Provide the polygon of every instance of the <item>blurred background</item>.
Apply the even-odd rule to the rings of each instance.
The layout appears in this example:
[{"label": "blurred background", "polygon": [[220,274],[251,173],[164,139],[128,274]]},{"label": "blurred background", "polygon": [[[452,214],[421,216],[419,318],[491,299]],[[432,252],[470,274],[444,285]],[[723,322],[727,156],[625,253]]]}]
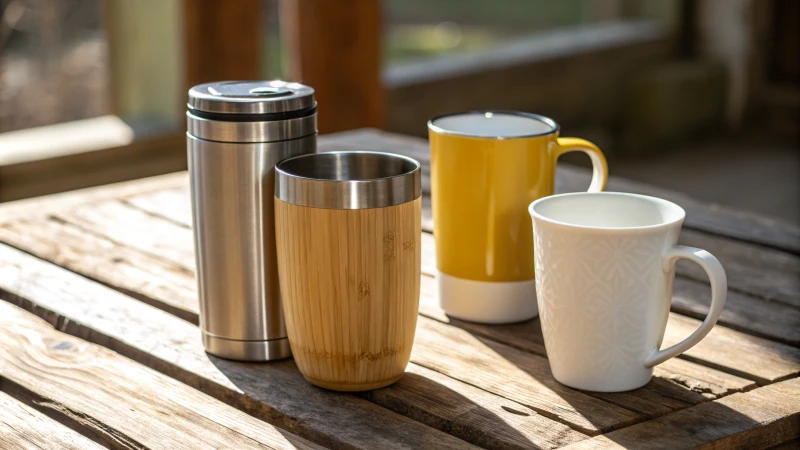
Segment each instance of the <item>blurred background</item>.
[{"label": "blurred background", "polygon": [[[562,125],[562,135],[584,137],[597,143],[608,157],[612,174],[680,191],[698,199],[756,212],[787,222],[800,223],[800,2],[791,0],[349,0],[0,0],[0,202],[185,169],[184,113],[187,87],[203,82],[224,79],[289,79],[309,84],[317,90],[321,134],[366,127],[425,137],[427,119],[438,114],[475,109],[509,109],[533,112],[552,117]],[[588,157],[576,156],[568,161],[588,165]]]}]

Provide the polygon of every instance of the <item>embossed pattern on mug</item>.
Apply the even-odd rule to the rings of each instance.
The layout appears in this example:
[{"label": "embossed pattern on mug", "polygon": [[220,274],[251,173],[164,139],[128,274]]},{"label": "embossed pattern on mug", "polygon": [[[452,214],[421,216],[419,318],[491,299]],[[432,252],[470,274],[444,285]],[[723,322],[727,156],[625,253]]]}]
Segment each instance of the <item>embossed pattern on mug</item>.
[{"label": "embossed pattern on mug", "polygon": [[615,377],[628,368],[640,369],[647,354],[660,344],[663,335],[654,335],[654,331],[664,327],[648,328],[650,323],[665,323],[669,309],[650,301],[663,289],[671,290],[671,277],[661,269],[661,256],[668,244],[663,233],[647,233],[636,236],[622,235],[588,235],[561,229],[554,233],[546,226],[534,223],[536,280],[538,303],[543,334],[554,374],[567,367],[578,368],[600,377]]}]

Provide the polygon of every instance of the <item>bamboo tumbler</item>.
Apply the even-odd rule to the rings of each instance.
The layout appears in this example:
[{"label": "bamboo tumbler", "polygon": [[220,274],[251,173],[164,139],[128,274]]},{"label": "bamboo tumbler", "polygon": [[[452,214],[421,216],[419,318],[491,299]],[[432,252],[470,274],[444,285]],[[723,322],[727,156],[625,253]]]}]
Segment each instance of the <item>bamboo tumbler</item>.
[{"label": "bamboo tumbler", "polygon": [[416,327],[420,289],[421,181],[420,164],[412,159],[393,154],[366,152],[329,152],[301,156],[282,161],[276,168],[275,209],[277,250],[280,286],[289,341],[299,370],[310,383],[328,389],[343,391],[363,391],[387,386],[402,377],[409,360]]}]

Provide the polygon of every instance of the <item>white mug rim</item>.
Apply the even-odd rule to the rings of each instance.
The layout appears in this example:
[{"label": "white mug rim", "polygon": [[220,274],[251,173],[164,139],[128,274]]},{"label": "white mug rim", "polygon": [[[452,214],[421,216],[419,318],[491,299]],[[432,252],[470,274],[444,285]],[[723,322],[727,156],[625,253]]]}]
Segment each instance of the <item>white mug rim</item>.
[{"label": "white mug rim", "polygon": [[[472,138],[486,140],[504,140],[527,139],[551,135],[559,133],[560,127],[556,121],[550,118],[542,115],[520,111],[504,110],[473,110],[444,114],[431,118],[428,122],[428,129],[438,134]],[[493,114],[506,115],[520,117],[543,123],[551,127],[548,131],[523,135],[506,136],[502,135],[495,135],[491,136],[468,133],[450,130],[436,125],[436,122],[442,119],[460,116],[477,115]]]},{"label": "white mug rim", "polygon": [[[686,214],[684,209],[678,205],[670,201],[656,197],[638,194],[617,192],[577,192],[571,193],[558,194],[540,198],[531,203],[528,208],[529,213],[533,219],[540,220],[547,223],[561,227],[578,230],[621,233],[630,232],[655,230],[672,227],[677,224],[682,224]],[[600,196],[613,197],[636,198],[652,203],[664,205],[678,213],[677,218],[652,225],[638,226],[612,227],[608,227],[581,225],[560,221],[544,216],[535,210],[536,206],[549,202],[554,202],[564,198],[577,196]]]}]

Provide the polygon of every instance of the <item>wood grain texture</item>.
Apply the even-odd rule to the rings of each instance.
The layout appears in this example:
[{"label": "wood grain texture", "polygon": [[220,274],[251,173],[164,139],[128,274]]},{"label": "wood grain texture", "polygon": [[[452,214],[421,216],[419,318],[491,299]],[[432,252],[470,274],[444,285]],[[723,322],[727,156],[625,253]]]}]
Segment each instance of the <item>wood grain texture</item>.
[{"label": "wood grain texture", "polygon": [[[208,356],[203,349],[198,328],[163,311],[156,309],[78,275],[0,244],[0,297],[35,313],[61,330],[107,347],[239,408],[257,417],[326,446],[364,448],[467,448],[467,443],[355,397],[314,388],[304,380],[292,360],[265,364],[241,363]],[[538,438],[555,445],[565,440],[577,440],[583,436],[563,425],[536,414],[521,416],[514,411],[526,410],[524,405],[481,391],[484,402],[474,403],[464,384],[453,379],[447,388],[436,380],[420,377],[411,385],[434,396],[430,399],[393,393],[399,383],[381,390],[385,395],[370,399],[380,404],[383,399],[399,412],[408,411],[410,416],[431,426],[443,428],[464,439],[478,440],[495,430],[505,430],[494,439],[500,448],[512,447],[533,428],[547,431]],[[440,409],[417,415],[431,400],[456,410],[471,410],[488,420],[470,421]],[[526,423],[527,430],[517,430],[515,423]],[[502,409],[488,408],[500,402]]]},{"label": "wood grain texture", "polygon": [[[451,375],[450,373],[463,372],[464,364],[459,355],[479,352],[486,346],[472,335],[461,336],[460,341],[445,333],[429,333],[417,337],[416,345],[428,353],[412,356],[412,361],[424,365],[431,359],[440,359],[449,369],[448,374],[467,384],[473,384],[498,396],[521,404],[511,409],[532,408],[541,414],[593,435],[601,430],[613,428],[649,417],[662,414],[706,400],[707,396],[723,395],[737,388],[732,386],[720,386],[717,381],[704,379],[697,373],[693,378],[685,373],[669,373],[674,379],[657,381],[643,389],[630,394],[606,397],[605,403],[571,390],[566,390],[565,396],[593,407],[578,410],[567,401],[560,399],[559,389],[566,389],[552,381],[546,360],[523,352],[515,353],[516,361],[532,373],[527,378],[526,386],[536,388],[531,392],[520,393],[516,391],[497,390],[496,386],[483,384],[483,380],[474,378],[464,378],[464,374]],[[495,384],[515,384],[515,379],[495,369],[490,369],[485,377],[490,380],[497,380]],[[464,348],[458,352],[449,351],[443,355],[435,355],[435,348]],[[36,304],[47,301],[47,297],[42,294]],[[52,287],[64,288],[55,281],[50,281]],[[423,295],[423,301],[435,303],[435,299],[427,299]],[[119,316],[118,321],[125,323],[128,319]],[[537,332],[536,339],[541,340],[541,331]],[[498,344],[505,351],[514,350]],[[490,357],[486,365],[494,364]],[[481,423],[469,424],[478,428]],[[477,428],[472,436],[481,433]],[[141,285],[147,285],[146,281],[140,280]],[[504,367],[501,359],[498,367]],[[175,338],[169,338],[170,342],[175,342]],[[18,269],[17,274],[25,274]],[[103,310],[96,314],[106,314]]]},{"label": "wood grain texture", "polygon": [[506,449],[558,448],[588,437],[562,424],[551,420],[523,405],[492,394],[482,389],[461,382],[442,374],[411,363],[405,376],[389,388],[380,389],[360,394],[374,402],[414,419],[485,448]]},{"label": "wood grain texture", "polygon": [[[800,347],[800,309],[780,302],[767,301],[762,298],[729,289],[726,304],[718,323],[743,332]],[[711,294],[706,275],[699,266],[686,262],[678,262],[679,272],[696,272],[697,278],[703,278],[703,282],[684,276],[676,276],[673,289],[672,311],[703,320],[707,313]],[[436,257],[434,236],[426,232],[421,236],[422,248],[422,273],[435,277],[436,269]],[[791,284],[791,274],[784,273],[774,277],[787,282],[777,284],[785,286]],[[744,268],[740,268],[739,273],[732,276],[743,276]],[[702,246],[702,243],[694,243]]]},{"label": "wood grain texture", "polygon": [[17,400],[6,393],[0,391],[0,448],[5,449],[30,450],[53,449],[78,450],[96,450],[106,448],[31,407]]},{"label": "wood grain texture", "polygon": [[[701,342],[679,357],[687,360],[763,384],[780,380],[800,374],[800,348],[787,345],[742,333],[722,326],[716,326]],[[481,336],[538,354],[545,355],[545,350],[539,320],[533,320],[517,324],[497,326],[484,326],[448,318],[438,306],[435,281],[432,277],[423,276],[421,287],[420,314],[458,326],[463,327]],[[669,319],[662,347],[676,343],[692,333],[701,324],[698,320],[670,312]],[[669,362],[657,367],[664,368]]]},{"label": "wood grain texture", "polygon": [[[656,373],[658,378],[652,385],[626,399],[613,397],[612,402],[648,415],[661,414],[702,401],[703,397],[712,398],[742,389],[753,384],[733,376],[735,381],[728,385],[720,385],[712,379],[716,371],[709,369],[690,371],[674,371],[669,368],[676,363],[671,362],[659,368]],[[533,328],[526,329],[524,324],[500,327],[483,327],[477,324],[461,323],[456,321],[455,324],[479,335],[542,355],[544,354],[538,322],[533,321]],[[434,281],[427,277],[423,277],[423,313],[442,321],[443,313],[436,307],[426,309],[426,304],[435,304],[435,287],[430,284]],[[125,286],[133,284],[156,296],[155,303],[160,294],[154,287],[158,285],[158,278],[148,280],[115,280],[110,284],[115,285],[124,290]],[[182,227],[165,222],[151,225],[136,226],[132,223],[127,227],[134,231],[158,229],[171,224],[177,229]],[[432,252],[425,250],[427,245],[423,244],[423,267],[431,266]],[[187,242],[190,238],[190,231],[185,226],[183,231],[173,230],[164,233],[164,236],[176,236],[176,233],[183,233]],[[110,278],[101,271],[89,268],[88,276],[99,279]],[[731,360],[719,361],[712,356],[711,366],[724,368],[731,364]],[[196,306],[191,306],[191,314],[196,314]],[[430,239],[430,235],[422,235],[423,240]],[[539,348],[531,348],[531,344],[537,344]],[[131,235],[128,239],[135,239],[135,235]],[[166,244],[172,244],[169,240],[165,240]],[[117,228],[113,231],[118,232],[121,228]],[[86,248],[87,253],[92,248]],[[147,220],[158,219],[152,217]]]},{"label": "wood grain texture", "polygon": [[[728,392],[727,388],[719,387],[714,383],[703,379],[690,381],[685,384],[676,383],[664,379],[671,375],[674,379],[685,380],[689,378],[684,374],[667,373],[669,375],[661,377],[651,385],[630,395],[608,396],[605,400],[625,408],[631,409],[640,413],[639,417],[648,417],[667,413],[705,400],[704,395],[723,395]],[[540,360],[537,366],[540,370],[539,374],[546,374],[549,378],[549,370],[545,360]],[[558,419],[568,423],[573,423],[570,414],[580,415],[567,405],[563,406],[573,412]],[[141,280],[137,283],[142,286],[158,285],[158,278],[154,277],[151,283]],[[431,336],[426,340],[424,345],[431,345],[436,340],[435,336]],[[576,426],[581,430],[591,430],[589,425],[585,423]],[[143,226],[138,229],[157,229],[161,226]],[[537,330],[536,339],[541,340],[541,332]],[[496,335],[490,334],[490,338],[504,340]],[[458,360],[454,360],[450,362],[455,366],[459,364]],[[702,391],[704,389],[711,389],[711,393]],[[519,400],[512,396],[507,397],[513,400]],[[154,276],[141,274],[149,278]],[[196,313],[196,305],[192,308]],[[714,385],[713,389],[706,387]],[[539,354],[545,354],[542,350]]]},{"label": "wood grain texture", "polygon": [[[183,329],[186,324],[157,325],[158,321],[171,316],[139,304],[101,286],[92,284],[80,277],[6,247],[0,247],[0,275],[0,295],[31,308],[44,308],[40,312],[55,321],[46,311],[57,311],[62,315],[83,324],[92,323],[95,329],[111,328],[117,330],[114,339],[98,337],[98,342],[123,352],[132,352],[127,346],[116,347],[116,340],[129,341],[126,330],[133,330],[140,321],[146,329],[148,344],[147,351],[153,354],[125,353],[126,355],[151,365],[150,359],[176,358],[182,363],[192,363],[189,370],[228,387],[228,376],[234,377],[234,373],[221,374],[207,367],[209,363],[196,336]],[[271,383],[301,383],[293,388],[307,395],[306,389],[313,389],[302,380],[291,378],[299,375],[292,362],[263,365],[241,365],[214,359],[218,363],[242,368],[242,372],[235,375],[245,377],[247,384],[254,382],[250,377],[263,378],[269,374]],[[570,425],[575,421],[588,422],[578,411],[549,391],[528,394],[539,408],[547,409],[544,417],[554,417]],[[589,416],[606,414],[612,424],[642,416],[587,397],[572,390],[570,395],[594,405],[595,411],[587,411]],[[460,421],[460,426],[466,438],[484,435],[486,422],[466,423]],[[269,397],[271,406],[273,401],[283,401],[284,397],[301,395],[282,385],[282,395],[274,393]],[[526,411],[527,407],[514,401],[513,397],[499,395],[498,399],[508,398],[509,409]],[[538,375],[550,373],[545,361],[539,357],[535,365]],[[419,408],[414,398],[403,399],[404,407],[411,411]],[[452,420],[444,416],[426,424],[434,425],[445,422],[451,428]],[[51,290],[73,293],[68,299],[62,299]],[[97,299],[101,296],[108,296],[109,305],[104,307]],[[429,392],[437,392],[438,382],[429,382]],[[448,365],[459,364],[458,359],[448,355]],[[199,352],[196,361],[185,353]],[[557,433],[563,433],[553,423],[550,427]],[[427,340],[418,345],[429,346],[435,345]],[[159,341],[170,342],[170,346],[157,345]],[[465,383],[455,383],[462,390],[466,388]],[[501,417],[515,414],[503,410]],[[292,412],[297,408],[302,411],[302,405],[293,405]],[[548,399],[556,400],[558,406],[551,405]],[[455,389],[460,397],[467,398],[460,390]],[[285,369],[290,373],[271,374]],[[452,341],[444,341],[446,346],[455,345]],[[560,413],[558,408],[566,408],[568,412]],[[120,303],[135,309],[131,310],[122,307]],[[448,397],[446,389],[439,394]],[[215,387],[214,395],[221,395]],[[545,439],[554,438],[549,434]],[[88,332],[91,337],[96,332]],[[286,422],[278,422],[283,427]],[[173,374],[174,368],[167,372]],[[616,412],[607,413],[606,409]],[[157,366],[162,366],[160,359]]]},{"label": "wood grain texture", "polygon": [[22,219],[0,224],[0,241],[12,243],[15,247],[115,288],[128,295],[155,306],[194,324],[198,324],[198,304],[197,283],[194,277],[194,268],[190,269],[141,252],[84,230],[74,225],[55,219]]},{"label": "wood grain texture", "polygon": [[381,38],[382,20],[381,5],[378,0],[352,0],[347,3],[347,7],[325,0],[280,0],[281,32],[292,57],[289,61],[289,78],[314,87],[319,107],[319,132],[327,133],[367,126],[383,128],[385,122],[386,112],[385,94],[382,82],[382,53]]},{"label": "wood grain texture", "polygon": [[[800,274],[795,274],[797,264],[793,255],[771,251],[765,253],[757,251],[755,255],[737,255],[743,249],[758,248],[747,244],[732,253],[724,244],[722,249],[716,244],[730,242],[725,239],[697,241],[699,234],[686,229],[684,234],[688,236],[684,243],[703,247],[706,243],[711,242],[707,248],[724,256],[729,277],[736,277],[737,281],[732,283],[742,286],[748,285],[754,289],[757,283],[774,293],[769,295],[764,289],[756,289],[763,294],[783,298],[787,302],[767,300],[760,296],[731,289],[719,323],[743,332],[800,347],[800,309],[793,306],[794,299],[800,299],[800,293],[794,296],[796,280],[800,280]],[[672,311],[699,319],[704,318],[708,310],[708,302],[710,298],[710,289],[705,273],[696,265],[681,261],[678,265],[679,276],[675,279]],[[190,227],[191,218],[185,201],[188,197],[188,189],[176,188],[170,190],[151,192],[131,197],[125,202],[150,213]],[[431,275],[435,273],[435,247],[431,233],[423,233],[422,238],[423,263],[421,271]],[[757,269],[771,274],[749,275],[748,261],[758,261],[758,265],[774,270]],[[748,278],[757,279],[749,283]]]},{"label": "wood grain texture", "polygon": [[568,446],[571,449],[596,449],[619,448],[656,449],[692,448],[757,449],[767,448],[800,437],[800,378],[790,380],[759,388],[749,392],[736,394],[621,430]]},{"label": "wood grain texture", "polygon": [[309,382],[324,388],[345,391],[361,391],[383,387],[396,381],[402,376],[408,363],[416,327],[419,298],[420,267],[421,197],[413,201],[389,207],[351,210],[313,208],[290,204],[275,198],[276,243],[282,300],[288,335],[294,357],[300,371]]},{"label": "wood grain texture", "polygon": [[0,338],[7,344],[0,351],[0,387],[35,408],[57,416],[103,444],[114,448],[157,449],[197,448],[199,437],[205,446],[262,449],[316,449],[320,447],[283,430],[273,427],[183,384],[102,347],[59,332],[42,320],[8,303],[0,302]]},{"label": "wood grain texture", "polygon": [[[800,308],[800,256],[770,249],[751,244],[738,242],[706,233],[683,229],[679,239],[679,244],[703,248],[713,254],[722,264],[728,276],[730,289]],[[676,273],[706,283],[708,275],[696,264],[678,264]]]},{"label": "wood grain texture", "polygon": [[[546,352],[539,320],[506,325],[487,325],[463,321],[447,316],[439,306],[434,294],[428,294],[436,289],[434,279],[423,276],[421,287],[422,293],[420,307],[420,315],[464,329],[476,336],[485,337],[521,350],[544,356]],[[756,386],[755,382],[682,359],[672,359],[654,368],[654,376],[682,386],[707,398],[712,399],[735,392],[751,389]]]},{"label": "wood grain texture", "polygon": [[178,188],[188,188],[188,172],[180,172],[127,181],[106,185],[86,188],[40,197],[8,202],[0,205],[0,222],[4,222],[24,218],[45,217],[59,211],[68,210],[78,205],[109,199],[145,194],[149,192]]}]

